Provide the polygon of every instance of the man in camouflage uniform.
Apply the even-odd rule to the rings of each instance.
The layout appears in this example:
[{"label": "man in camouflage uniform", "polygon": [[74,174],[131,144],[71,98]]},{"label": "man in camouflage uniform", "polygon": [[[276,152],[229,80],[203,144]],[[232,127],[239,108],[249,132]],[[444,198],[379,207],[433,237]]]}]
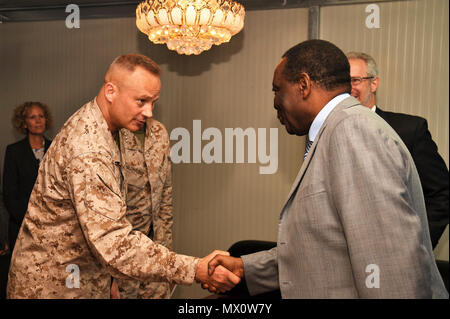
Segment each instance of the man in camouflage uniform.
[{"label": "man in camouflage uniform", "polygon": [[[126,216],[126,182],[123,172],[123,160],[114,139],[114,135],[123,127],[133,132],[139,130],[152,115],[154,103],[159,97],[161,85],[158,65],[143,55],[130,54],[118,57],[111,65],[105,77],[105,82],[96,98],[85,105],[69,118],[53,141],[40,166],[38,175],[12,256],[7,293],[9,298],[109,298],[111,294],[111,278],[132,279],[143,281],[165,281],[172,283],[190,285],[195,280],[224,291],[231,289],[240,280],[223,268],[208,277],[207,264],[217,251],[201,259],[176,253],[152,241],[143,232],[135,231]],[[161,156],[160,164],[150,169],[164,168],[166,156]],[[157,175],[163,185],[167,176]]]},{"label": "man in camouflage uniform", "polygon": [[[139,231],[149,236],[153,241],[172,250],[172,228],[173,222],[172,203],[171,163],[169,158],[170,150],[170,143],[167,129],[159,122],[151,118],[148,119],[144,128],[134,133],[126,129],[121,129],[119,133],[120,141],[119,143],[123,161],[124,174],[127,181],[127,218],[133,226],[133,230]],[[121,298],[147,298],[161,299],[170,297],[170,290],[168,282],[141,282],[137,280],[117,279]]]}]

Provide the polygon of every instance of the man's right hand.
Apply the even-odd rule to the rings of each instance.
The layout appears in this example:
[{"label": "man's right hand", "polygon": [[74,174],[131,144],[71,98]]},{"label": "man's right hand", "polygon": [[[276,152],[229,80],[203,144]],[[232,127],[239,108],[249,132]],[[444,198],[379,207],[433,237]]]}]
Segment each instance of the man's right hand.
[{"label": "man's right hand", "polygon": [[208,264],[211,259],[215,256],[226,256],[230,254],[228,252],[216,250],[207,256],[199,260],[196,271],[195,277],[196,281],[202,283],[202,287],[209,290],[211,292],[223,292],[227,291],[231,289],[240,282],[240,278],[225,268],[219,265],[213,269],[211,273],[209,273]]},{"label": "man's right hand", "polygon": [[208,274],[211,276],[214,272],[216,268],[217,267],[221,265],[222,266],[226,268],[240,278],[244,278],[244,267],[242,259],[229,256],[221,255],[216,255],[214,258],[209,261],[208,268]]}]

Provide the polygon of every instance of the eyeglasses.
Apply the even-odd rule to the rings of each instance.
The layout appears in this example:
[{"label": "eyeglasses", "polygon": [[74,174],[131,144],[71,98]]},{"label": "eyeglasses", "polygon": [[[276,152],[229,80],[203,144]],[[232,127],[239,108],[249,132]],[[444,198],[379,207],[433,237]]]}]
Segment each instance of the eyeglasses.
[{"label": "eyeglasses", "polygon": [[375,77],[373,76],[369,76],[367,77],[351,77],[351,84],[354,85],[359,85],[363,80],[372,79]]}]

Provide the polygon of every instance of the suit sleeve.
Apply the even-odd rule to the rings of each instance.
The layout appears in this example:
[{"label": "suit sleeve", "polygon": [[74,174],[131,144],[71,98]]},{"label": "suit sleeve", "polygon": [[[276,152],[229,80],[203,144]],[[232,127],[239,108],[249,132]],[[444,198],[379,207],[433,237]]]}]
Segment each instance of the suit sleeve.
[{"label": "suit sleeve", "polygon": [[277,247],[272,248],[272,249],[251,254],[241,256],[244,266],[244,275],[247,287],[250,295],[256,295],[280,289],[279,282],[277,256]]},{"label": "suit sleeve", "polygon": [[[423,231],[426,222],[423,202],[420,198],[420,185],[416,182],[415,187],[408,187],[416,173],[410,157],[404,148],[383,130],[376,129],[364,120],[358,120],[356,116],[345,119],[337,125],[332,134],[329,146],[329,181],[334,203],[346,238],[350,262],[358,295],[362,298],[432,298],[429,263],[433,258],[426,246],[427,237]],[[423,208],[422,217],[415,209],[418,196]],[[419,195],[412,193],[411,189],[415,190]]]},{"label": "suit sleeve", "polygon": [[7,244],[8,246],[8,227],[9,223],[8,216],[7,212],[3,204],[3,199],[1,193],[0,195],[0,201],[1,199],[0,206],[0,250],[4,250],[6,246]]},{"label": "suit sleeve", "polygon": [[155,243],[142,233],[138,231],[132,231],[132,226],[125,217],[126,207],[125,201],[121,197],[120,186],[111,166],[100,156],[90,155],[73,159],[66,171],[69,187],[79,222],[92,253],[98,260],[114,277],[128,279],[132,278],[142,281],[166,281],[181,284],[193,284],[198,258],[177,254],[163,246]]},{"label": "suit sleeve", "polygon": [[17,162],[21,159],[15,158],[14,153],[8,145],[5,154],[4,168],[3,183],[3,189],[4,203],[8,213],[11,219],[15,221],[19,226],[21,221],[23,212],[25,212],[27,208],[28,202],[25,202],[19,198],[19,178]]},{"label": "suit sleeve", "polygon": [[437,146],[433,140],[430,133],[425,119],[421,119],[415,131],[414,141],[411,152],[420,177],[421,182],[424,194],[430,232],[433,249],[438,243],[440,238],[449,222],[449,171],[442,157],[439,155]]}]

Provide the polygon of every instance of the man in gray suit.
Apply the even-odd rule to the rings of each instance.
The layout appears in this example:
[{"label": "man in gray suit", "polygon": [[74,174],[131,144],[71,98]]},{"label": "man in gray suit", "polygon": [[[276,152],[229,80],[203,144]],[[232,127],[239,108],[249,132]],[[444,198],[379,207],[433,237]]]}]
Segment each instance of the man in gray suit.
[{"label": "man in gray suit", "polygon": [[423,191],[427,213],[428,223],[433,248],[436,247],[449,222],[449,172],[445,162],[438,152],[438,148],[432,137],[428,127],[427,120],[421,117],[412,115],[392,112],[382,110],[376,102],[376,94],[380,81],[378,74],[378,69],[375,60],[368,54],[361,52],[350,52],[346,54],[349,61],[352,88],[351,95],[358,99],[362,106],[367,107],[384,119],[396,132],[401,138],[407,147],[413,159],[419,175]]},{"label": "man in gray suit", "polygon": [[348,94],[351,90],[349,64],[345,54],[333,44],[322,40],[309,40],[295,46],[286,52],[275,70],[273,79],[274,105],[279,119],[289,133],[301,136],[307,135],[307,153],[280,216],[277,246],[273,249],[239,257],[218,256],[209,263],[209,272],[219,265],[223,265],[245,279],[250,295],[256,295],[279,288],[283,298],[449,298],[435,263],[428,228],[425,206],[418,173],[410,154],[401,139],[387,123]]}]

